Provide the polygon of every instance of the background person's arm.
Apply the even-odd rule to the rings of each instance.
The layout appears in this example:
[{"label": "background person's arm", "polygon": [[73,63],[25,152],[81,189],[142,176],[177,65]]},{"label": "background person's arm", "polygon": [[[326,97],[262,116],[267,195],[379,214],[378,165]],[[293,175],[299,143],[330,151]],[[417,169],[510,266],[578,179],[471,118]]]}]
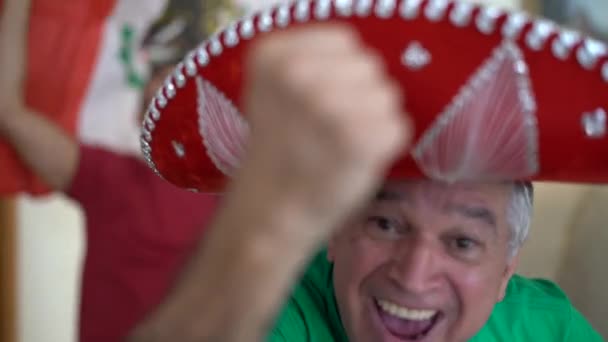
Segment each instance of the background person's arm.
[{"label": "background person's arm", "polygon": [[77,143],[73,140],[55,124],[46,118],[31,111],[25,104],[24,83],[27,67],[27,41],[30,6],[30,0],[7,0],[4,4],[0,26],[0,138],[11,145],[25,164],[54,190],[63,191],[69,186],[76,170],[79,150]]},{"label": "background person's arm", "polygon": [[28,26],[31,3],[31,0],[5,0],[0,11],[0,65],[1,69],[0,78],[0,107],[12,104],[10,103],[22,100],[21,95],[22,84],[26,70],[27,56],[26,52],[27,44]]},{"label": "background person's arm", "polygon": [[0,114],[0,137],[9,142],[23,162],[52,189],[58,191],[65,191],[71,183],[78,165],[79,155],[79,148],[75,140],[70,137],[59,127],[50,120],[21,106],[13,108],[4,108]]}]

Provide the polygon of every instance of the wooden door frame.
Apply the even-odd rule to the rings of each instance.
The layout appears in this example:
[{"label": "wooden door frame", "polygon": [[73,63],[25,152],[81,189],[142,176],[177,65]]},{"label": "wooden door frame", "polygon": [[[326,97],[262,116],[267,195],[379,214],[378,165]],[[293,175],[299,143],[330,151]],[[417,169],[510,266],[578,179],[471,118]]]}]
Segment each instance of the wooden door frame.
[{"label": "wooden door frame", "polygon": [[16,305],[17,301],[17,244],[16,223],[15,200],[11,198],[0,198],[0,342],[17,342],[17,309]]}]

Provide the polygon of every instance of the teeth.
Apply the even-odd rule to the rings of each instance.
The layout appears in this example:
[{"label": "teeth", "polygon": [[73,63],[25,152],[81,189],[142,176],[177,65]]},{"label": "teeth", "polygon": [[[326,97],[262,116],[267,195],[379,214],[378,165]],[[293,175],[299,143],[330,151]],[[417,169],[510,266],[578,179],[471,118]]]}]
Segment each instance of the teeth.
[{"label": "teeth", "polygon": [[377,302],[381,309],[386,312],[401,319],[414,320],[416,321],[427,320],[433,317],[437,312],[436,310],[419,310],[406,308],[390,302],[382,300],[378,300]]}]

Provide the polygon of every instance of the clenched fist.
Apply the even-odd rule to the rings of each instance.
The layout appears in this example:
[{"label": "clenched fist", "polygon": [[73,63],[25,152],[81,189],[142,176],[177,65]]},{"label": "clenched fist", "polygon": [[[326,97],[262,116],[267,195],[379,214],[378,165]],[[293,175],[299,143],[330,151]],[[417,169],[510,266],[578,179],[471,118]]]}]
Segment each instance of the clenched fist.
[{"label": "clenched fist", "polygon": [[[398,89],[388,78],[378,57],[363,47],[354,33],[343,27],[319,26],[275,34],[258,43],[249,57],[244,109],[251,128],[245,159],[235,175],[223,205],[205,237],[205,242],[192,259],[186,273],[167,301],[149,321],[139,327],[130,341],[239,341],[262,340],[293,280],[310,255],[354,209],[365,203],[382,180],[386,168],[399,153],[403,153],[411,136],[409,120],[400,112],[402,100]],[[248,302],[244,308],[237,303]]]},{"label": "clenched fist", "polygon": [[[322,25],[283,32],[272,35],[259,42],[249,57],[246,89],[245,108],[251,127],[247,156],[235,183],[254,182],[256,195],[260,201],[272,200],[298,214],[303,220],[314,219],[311,223],[333,228],[343,218],[366,201],[382,180],[385,170],[394,159],[406,149],[411,137],[411,124],[402,110],[402,97],[399,88],[386,74],[382,61],[377,55],[362,45],[356,33],[347,27]],[[329,234],[328,229],[320,228],[323,234]]]}]

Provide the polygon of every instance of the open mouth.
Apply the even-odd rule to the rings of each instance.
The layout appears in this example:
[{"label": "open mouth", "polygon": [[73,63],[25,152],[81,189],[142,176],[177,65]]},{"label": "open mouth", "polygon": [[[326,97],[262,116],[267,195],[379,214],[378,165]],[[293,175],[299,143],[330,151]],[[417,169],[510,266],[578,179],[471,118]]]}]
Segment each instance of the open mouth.
[{"label": "open mouth", "polygon": [[407,308],[385,300],[378,300],[377,298],[374,302],[382,323],[389,332],[396,337],[404,341],[418,341],[423,339],[429,335],[441,317],[441,313],[437,310],[424,310]]}]

